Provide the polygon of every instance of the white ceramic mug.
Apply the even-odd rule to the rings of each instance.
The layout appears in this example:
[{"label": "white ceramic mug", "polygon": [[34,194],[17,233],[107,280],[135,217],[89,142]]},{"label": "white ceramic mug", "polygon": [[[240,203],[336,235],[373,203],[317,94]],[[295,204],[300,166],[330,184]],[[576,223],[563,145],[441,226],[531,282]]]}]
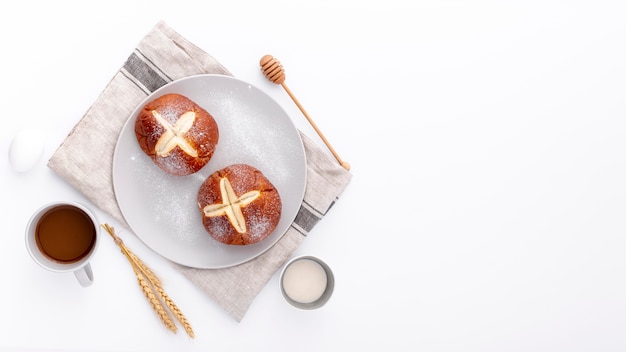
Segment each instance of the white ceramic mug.
[{"label": "white ceramic mug", "polygon": [[[38,209],[31,217],[26,227],[25,240],[28,252],[35,262],[47,270],[64,273],[73,272],[80,285],[84,287],[90,286],[93,282],[94,278],[92,269],[89,263],[95,252],[98,245],[99,229],[96,217],[88,208],[81,204],[67,201],[60,201],[47,204]],[[78,243],[81,245],[67,246],[67,243]],[[73,238],[67,238],[65,234],[71,234]]]}]

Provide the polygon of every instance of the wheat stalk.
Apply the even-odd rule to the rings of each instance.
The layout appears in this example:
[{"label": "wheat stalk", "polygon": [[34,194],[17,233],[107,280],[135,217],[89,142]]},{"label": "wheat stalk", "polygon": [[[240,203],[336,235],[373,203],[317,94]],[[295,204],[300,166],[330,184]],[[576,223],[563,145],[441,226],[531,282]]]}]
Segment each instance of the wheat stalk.
[{"label": "wheat stalk", "polygon": [[195,335],[191,326],[184,315],[173,301],[165,292],[162,286],[162,282],[158,277],[144,262],[125,246],[123,242],[115,233],[114,229],[108,224],[103,224],[102,226],[112,237],[130,263],[137,278],[138,283],[144,294],[161,320],[168,329],[175,333],[177,332],[177,328],[170,315],[170,312],[184,328],[189,337],[194,338]]},{"label": "wheat stalk", "polygon": [[160,279],[153,273],[151,269],[132,252],[125,248],[121,250],[123,250],[127,256],[127,257],[134,265],[152,284],[156,286],[161,287],[162,284]]}]

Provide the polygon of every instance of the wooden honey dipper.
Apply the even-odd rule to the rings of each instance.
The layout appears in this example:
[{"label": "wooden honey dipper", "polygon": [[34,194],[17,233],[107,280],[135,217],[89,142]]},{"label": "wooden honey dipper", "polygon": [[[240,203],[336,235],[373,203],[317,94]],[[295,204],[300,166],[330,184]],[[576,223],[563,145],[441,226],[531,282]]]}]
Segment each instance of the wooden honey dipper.
[{"label": "wooden honey dipper", "polygon": [[286,77],[285,72],[280,62],[271,55],[265,55],[260,60],[260,65],[265,77],[273,83],[281,85],[307,119],[311,125],[336,159],[341,166],[347,170],[350,170],[350,164],[342,160],[323,134],[287,86],[284,82]]}]

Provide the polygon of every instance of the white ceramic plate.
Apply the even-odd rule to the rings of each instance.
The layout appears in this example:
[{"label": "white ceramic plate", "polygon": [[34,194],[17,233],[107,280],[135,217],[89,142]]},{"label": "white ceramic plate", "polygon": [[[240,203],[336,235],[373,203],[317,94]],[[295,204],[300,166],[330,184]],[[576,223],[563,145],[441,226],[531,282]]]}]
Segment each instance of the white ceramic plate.
[{"label": "white ceramic plate", "polygon": [[[169,83],[148,96],[131,115],[122,130],[115,149],[113,164],[113,186],[119,206],[125,219],[135,234],[150,248],[164,257],[182,265],[199,268],[222,268],[236,265],[252,259],[266,251],[282,237],[296,216],[303,198],[306,179],[306,165],[303,145],[297,129],[285,111],[269,96],[254,86],[233,77],[207,74],[189,77]],[[197,193],[202,182],[214,171],[235,163],[246,163],[259,169],[278,189],[282,202],[282,215],[277,227],[269,237],[257,243],[244,246],[235,246],[222,244],[212,238],[202,226],[201,215],[197,205]],[[213,115],[219,127],[219,141],[212,159],[203,169],[190,176],[172,176],[159,169],[139,147],[134,132],[135,115],[144,104],[166,93],[177,93],[187,96]]]}]

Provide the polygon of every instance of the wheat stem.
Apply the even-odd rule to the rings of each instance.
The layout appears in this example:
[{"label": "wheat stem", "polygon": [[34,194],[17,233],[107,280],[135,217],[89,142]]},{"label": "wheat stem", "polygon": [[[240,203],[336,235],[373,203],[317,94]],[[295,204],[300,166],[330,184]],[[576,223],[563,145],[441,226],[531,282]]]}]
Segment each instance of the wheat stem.
[{"label": "wheat stem", "polygon": [[162,282],[154,272],[142,261],[133,253],[127,250],[127,256],[131,262],[135,264],[135,265],[144,275],[155,287],[162,287]]}]

